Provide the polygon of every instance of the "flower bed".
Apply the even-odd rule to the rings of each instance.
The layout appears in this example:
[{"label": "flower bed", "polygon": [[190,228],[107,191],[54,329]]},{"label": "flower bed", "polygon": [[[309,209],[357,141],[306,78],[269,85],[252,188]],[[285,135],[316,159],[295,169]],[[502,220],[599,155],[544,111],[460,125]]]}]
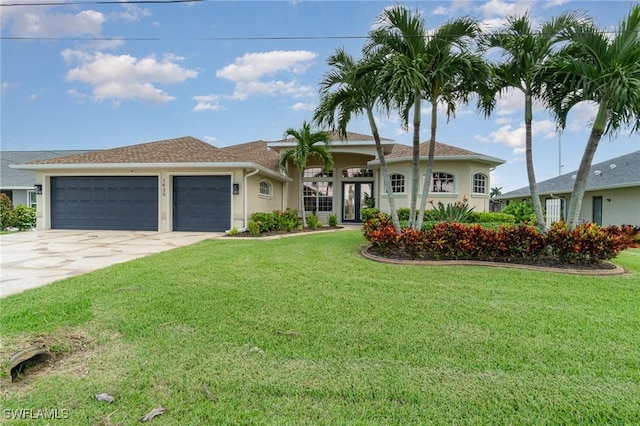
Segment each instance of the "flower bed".
[{"label": "flower bed", "polygon": [[472,260],[513,263],[568,265],[587,265],[593,267],[615,257],[621,251],[632,246],[632,236],[627,233],[624,228],[614,226],[603,228],[591,223],[583,224],[571,229],[565,223],[559,222],[553,225],[547,233],[541,233],[534,227],[527,225],[502,226],[493,229],[474,224],[470,225],[451,222],[442,222],[428,230],[403,229],[398,235],[386,214],[379,214],[367,220],[363,228],[363,234],[371,244],[371,250],[378,255],[399,258],[437,260]]}]

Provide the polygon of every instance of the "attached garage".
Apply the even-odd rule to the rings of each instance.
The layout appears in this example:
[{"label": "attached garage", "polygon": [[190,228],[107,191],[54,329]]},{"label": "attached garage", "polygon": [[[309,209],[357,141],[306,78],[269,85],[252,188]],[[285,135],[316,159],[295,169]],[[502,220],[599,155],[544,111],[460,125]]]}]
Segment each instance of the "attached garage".
[{"label": "attached garage", "polygon": [[63,176],[61,177],[51,177],[51,228],[56,229],[111,230],[127,230],[158,231],[158,176]]},{"label": "attached garage", "polygon": [[229,229],[231,222],[231,177],[227,175],[213,175],[209,176],[173,176],[173,231],[221,232]]}]

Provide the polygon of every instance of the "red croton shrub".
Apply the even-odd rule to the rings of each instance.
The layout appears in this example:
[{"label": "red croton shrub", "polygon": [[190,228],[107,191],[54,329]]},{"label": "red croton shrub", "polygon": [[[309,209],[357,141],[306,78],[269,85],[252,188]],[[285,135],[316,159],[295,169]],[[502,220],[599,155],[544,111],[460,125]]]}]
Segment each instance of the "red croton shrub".
[{"label": "red croton shrub", "polygon": [[410,258],[494,260],[508,261],[517,259],[536,260],[544,256],[551,257],[566,263],[594,263],[615,257],[619,252],[633,245],[628,229],[617,227],[602,228],[594,224],[582,224],[571,230],[566,223],[555,223],[547,233],[541,233],[535,228],[529,225],[503,226],[497,229],[487,229],[477,224],[469,225],[452,222],[441,222],[431,229],[419,231],[405,228],[398,236],[387,215],[379,214],[365,222],[363,233],[375,251],[382,255],[388,255],[392,252],[401,252]]}]

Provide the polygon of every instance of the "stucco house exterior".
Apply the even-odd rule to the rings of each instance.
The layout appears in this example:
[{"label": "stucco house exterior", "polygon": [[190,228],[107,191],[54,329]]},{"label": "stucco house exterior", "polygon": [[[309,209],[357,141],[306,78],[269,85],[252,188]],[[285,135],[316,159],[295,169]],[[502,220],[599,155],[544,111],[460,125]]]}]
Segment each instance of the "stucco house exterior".
[{"label": "stucco house exterior", "polygon": [[83,153],[88,151],[70,150],[60,150],[56,151],[0,151],[0,193],[6,194],[16,206],[20,204],[35,208],[37,199],[35,186],[36,180],[36,173],[30,170],[16,169],[9,167],[12,165],[25,163],[38,160],[71,155],[79,153]]},{"label": "stucco house exterior", "polygon": [[[591,222],[604,226],[625,224],[640,226],[640,150],[639,150],[591,166],[579,217],[581,222]],[[546,210],[548,224],[564,218],[565,210],[570,200],[577,170],[538,183],[538,189],[542,205]],[[512,201],[523,201],[531,199],[528,186],[494,197],[505,205]]]},{"label": "stucco house exterior", "polygon": [[[279,169],[278,162],[282,151],[295,146],[295,141],[286,139],[270,142],[261,140],[219,148],[192,137],[183,137],[67,156],[33,161],[12,167],[36,172],[36,183],[42,186],[42,194],[37,195],[37,229],[123,229],[161,231],[221,231],[246,228],[251,213],[298,208],[298,172],[292,164],[286,174]],[[341,223],[360,223],[360,211],[371,197],[382,211],[388,211],[388,200],[384,190],[373,137],[349,132],[345,141],[334,135],[330,150],[335,164],[328,173],[311,160],[303,173],[304,203],[307,214],[315,212],[325,224],[329,215],[336,215]],[[500,159],[439,143],[436,147],[434,171],[429,198],[446,203],[455,202],[466,196],[476,211],[489,211],[490,170],[504,162]],[[411,181],[411,148],[384,138],[383,144],[391,175],[397,207],[408,207]],[[421,145],[421,166],[425,167],[428,142]]]}]

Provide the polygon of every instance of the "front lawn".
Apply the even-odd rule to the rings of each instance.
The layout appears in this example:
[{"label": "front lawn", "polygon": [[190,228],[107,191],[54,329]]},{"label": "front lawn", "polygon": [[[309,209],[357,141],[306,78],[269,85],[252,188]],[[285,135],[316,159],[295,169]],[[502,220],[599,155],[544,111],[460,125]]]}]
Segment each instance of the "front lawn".
[{"label": "front lawn", "polygon": [[[395,265],[371,262],[358,255],[365,240],[359,231],[340,231],[273,240],[221,239],[204,242],[97,271],[0,300],[3,363],[2,380],[4,419],[16,410],[60,409],[70,418],[64,424],[133,424],[155,406],[167,409],[151,423],[159,425],[242,424],[640,424],[640,250],[626,250],[614,261],[632,273],[615,277],[587,277],[497,268]],[[10,354],[32,343],[45,343],[59,355],[56,361],[11,384],[6,367]],[[97,401],[94,395],[105,391],[116,398],[113,404]],[[4,420],[9,424],[48,424],[51,420]]]}]

